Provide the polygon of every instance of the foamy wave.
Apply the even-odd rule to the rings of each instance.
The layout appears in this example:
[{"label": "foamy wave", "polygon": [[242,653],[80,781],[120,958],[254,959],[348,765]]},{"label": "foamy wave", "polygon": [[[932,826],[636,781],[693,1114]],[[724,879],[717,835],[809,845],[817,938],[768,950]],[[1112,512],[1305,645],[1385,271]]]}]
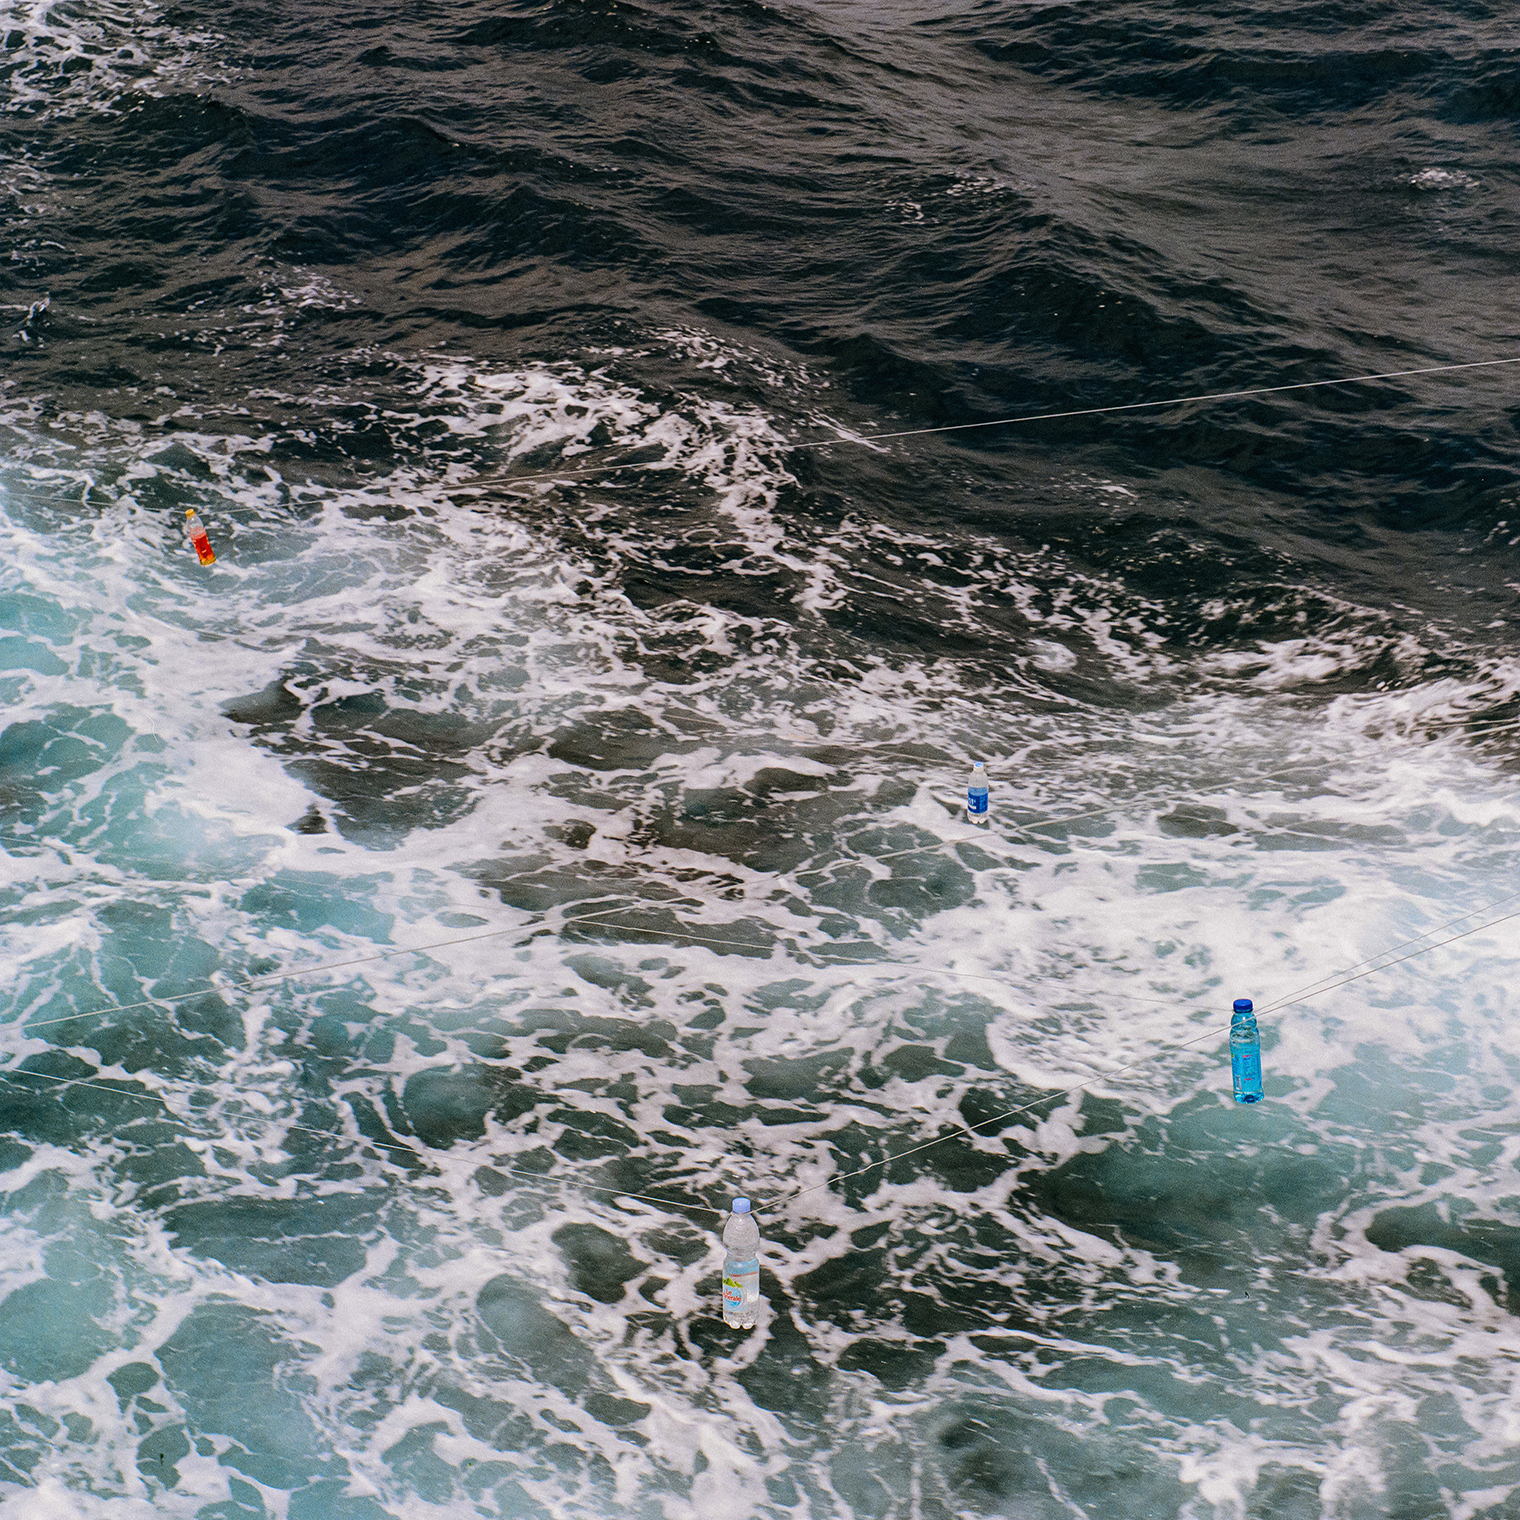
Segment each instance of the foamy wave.
[{"label": "foamy wave", "polygon": [[206,31],[188,30],[171,19],[172,8],[157,5],[81,4],[66,0],[8,0],[0,6],[0,31],[4,37],[4,51],[0,55],[0,79],[7,90],[6,111],[29,116],[61,117],[115,109],[126,95],[157,95],[192,82],[200,86],[219,81],[207,71],[218,38]]},{"label": "foamy wave", "polygon": [[[1516,1025],[1502,928],[1264,1017],[1270,1103],[1248,1114],[1228,1103],[1220,1027],[1236,994],[1267,1004],[1511,892],[1520,799],[1483,753],[1390,718],[1486,710],[1514,689],[1507,666],[1422,679],[1412,652],[1403,692],[1294,709],[1279,694],[1395,635],[1350,605],[1322,642],[1241,638],[1241,659],[1196,655],[1161,636],[1167,609],[1047,552],[850,517],[809,557],[786,535],[780,427],[699,391],[668,407],[608,372],[568,365],[504,370],[433,356],[305,400],[294,426],[329,441],[384,425],[393,454],[328,484],[279,463],[291,423],[199,417],[171,397],[147,424],[79,413],[44,431],[18,398],[0,539],[6,829],[7,1074],[25,1083],[27,1155],[6,1153],[8,1320],[59,1328],[0,1341],[27,1503],[191,1516],[211,1505],[371,1504],[371,1514],[829,1515],[890,1505],[885,1479],[972,1514],[1094,1506],[1093,1474],[1117,1472],[1160,1513],[1331,1489],[1348,1506],[1417,1472],[1416,1414],[1460,1369],[1472,1388],[1445,1437],[1458,1457],[1505,1447],[1512,1319],[1496,1309],[1489,1222],[1509,1218]],[[826,621],[633,601],[623,577],[669,544],[638,515],[678,498],[748,566],[803,564],[818,606],[887,569],[903,602],[971,635],[996,605],[1039,635],[988,667],[862,651]],[[741,1341],[716,1324],[714,1216],[735,1191],[775,1200],[816,1189],[765,1216],[767,1325]],[[561,491],[539,479],[483,501],[461,484],[565,471],[607,444],[650,447],[656,488],[623,510],[612,479]],[[1135,713],[1048,695],[1077,670],[1180,694]],[[964,755],[991,758],[993,827],[963,820]],[[220,560],[202,572],[176,530],[186,503],[206,515]],[[1424,1225],[1453,1185],[1473,1211],[1458,1236]],[[979,1132],[847,1180],[843,1174],[987,1118]],[[355,965],[250,990],[241,981],[335,960]],[[502,936],[357,963],[362,956],[495,930]]]},{"label": "foamy wave", "polygon": [[1429,167],[1410,176],[1409,183],[1414,189],[1422,191],[1435,191],[1476,188],[1479,183],[1477,179],[1461,171],[1435,167]]}]

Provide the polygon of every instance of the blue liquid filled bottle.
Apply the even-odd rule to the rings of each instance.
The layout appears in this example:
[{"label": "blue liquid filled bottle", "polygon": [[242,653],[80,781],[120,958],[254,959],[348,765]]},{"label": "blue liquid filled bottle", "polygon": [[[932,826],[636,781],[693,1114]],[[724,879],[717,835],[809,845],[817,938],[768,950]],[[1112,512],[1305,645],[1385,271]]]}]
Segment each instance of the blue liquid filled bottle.
[{"label": "blue liquid filled bottle", "polygon": [[1233,1005],[1230,1033],[1230,1045],[1234,1099],[1240,1103],[1252,1104],[1262,1101],[1263,1097],[1260,1039],[1251,999],[1236,999]]},{"label": "blue liquid filled bottle", "polygon": [[974,820],[985,817],[988,812],[989,788],[983,762],[975,762],[968,783],[968,799],[967,808],[968,816]]}]

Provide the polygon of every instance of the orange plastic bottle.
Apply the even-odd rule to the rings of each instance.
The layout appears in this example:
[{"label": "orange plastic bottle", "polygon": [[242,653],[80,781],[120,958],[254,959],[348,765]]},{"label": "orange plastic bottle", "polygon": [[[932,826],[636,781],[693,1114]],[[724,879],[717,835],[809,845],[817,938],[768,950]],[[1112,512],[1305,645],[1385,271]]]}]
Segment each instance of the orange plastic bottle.
[{"label": "orange plastic bottle", "polygon": [[200,565],[205,566],[214,563],[216,558],[205,527],[193,509],[187,509],[186,514],[185,531],[197,553]]}]

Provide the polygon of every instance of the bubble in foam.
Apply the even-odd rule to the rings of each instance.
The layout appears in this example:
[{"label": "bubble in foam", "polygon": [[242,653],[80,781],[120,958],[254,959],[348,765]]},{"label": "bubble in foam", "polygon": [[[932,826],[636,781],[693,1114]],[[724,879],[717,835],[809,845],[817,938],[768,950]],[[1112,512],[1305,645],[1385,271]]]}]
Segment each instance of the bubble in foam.
[{"label": "bubble in foam", "polygon": [[126,5],[107,0],[84,7],[37,0],[29,5],[10,5],[0,20],[6,31],[6,48],[0,55],[0,79],[7,87],[6,113],[41,119],[66,118],[86,112],[118,111],[127,97],[157,95],[191,84],[204,86],[225,81],[227,74],[218,57],[220,37],[210,30],[185,26],[183,14],[161,4]]},{"label": "bubble in foam", "polygon": [[1476,178],[1461,171],[1438,167],[1429,167],[1410,176],[1408,183],[1418,191],[1434,191],[1476,188],[1479,182]]}]

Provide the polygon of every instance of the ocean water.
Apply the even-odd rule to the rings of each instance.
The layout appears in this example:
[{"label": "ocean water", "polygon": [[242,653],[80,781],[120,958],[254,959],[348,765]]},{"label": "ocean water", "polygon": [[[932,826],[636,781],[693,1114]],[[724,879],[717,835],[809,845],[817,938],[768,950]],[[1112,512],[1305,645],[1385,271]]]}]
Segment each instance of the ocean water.
[{"label": "ocean water", "polygon": [[[678,1520],[1503,1520],[1520,1512],[1520,616],[1520,374],[1500,368],[967,432],[919,433],[972,421],[1518,356],[1520,51],[1506,7],[1464,3],[827,0],[356,0],[349,4],[0,0],[0,348],[0,1520],[430,1520],[434,1517]],[[741,1191],[761,1208],[766,1316],[751,1335],[719,1319],[720,1214]],[[1225,1026],[1237,995],[1263,1011],[1267,1102],[1231,1104]],[[202,570],[179,532],[187,506],[206,519],[218,562]],[[992,777],[990,825],[963,818],[970,760]]]}]

